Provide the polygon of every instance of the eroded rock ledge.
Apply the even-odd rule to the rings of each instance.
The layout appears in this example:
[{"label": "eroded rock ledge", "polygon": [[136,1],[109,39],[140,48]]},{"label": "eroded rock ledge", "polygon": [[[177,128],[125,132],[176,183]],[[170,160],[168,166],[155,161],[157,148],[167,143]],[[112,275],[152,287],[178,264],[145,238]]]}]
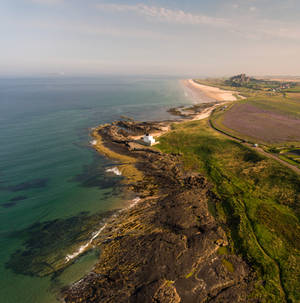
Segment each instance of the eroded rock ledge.
[{"label": "eroded rock ledge", "polygon": [[169,123],[143,123],[121,121],[95,129],[95,134],[101,136],[104,145],[115,152],[136,158],[136,166],[143,174],[143,179],[129,185],[141,199],[138,204],[122,212],[110,221],[97,244],[101,249],[99,261],[91,273],[64,291],[65,302],[172,302],[251,302],[246,299],[249,292],[250,271],[246,263],[239,257],[232,254],[225,248],[228,244],[225,233],[208,210],[208,203],[220,203],[212,192],[206,179],[199,174],[184,170],[179,155],[167,155],[146,147],[136,142],[135,137],[145,132],[162,130]]}]

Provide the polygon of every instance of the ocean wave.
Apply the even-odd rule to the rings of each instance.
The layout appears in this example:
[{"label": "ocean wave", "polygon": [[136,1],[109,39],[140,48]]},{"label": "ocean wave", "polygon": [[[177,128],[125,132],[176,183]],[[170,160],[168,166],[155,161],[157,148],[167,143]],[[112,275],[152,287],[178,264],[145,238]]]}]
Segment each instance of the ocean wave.
[{"label": "ocean wave", "polygon": [[[93,240],[96,239],[105,228],[107,225],[107,223],[105,223],[99,230],[92,234],[92,236],[90,240],[85,244],[79,247],[79,249],[72,254],[70,254],[65,257],[66,263],[70,261],[75,258],[81,254],[86,251],[89,246],[92,245]],[[127,207],[118,211],[117,213],[112,216],[113,217],[115,218],[116,217],[122,212],[127,210],[133,207],[138,203],[139,203],[141,199],[140,197],[137,197],[133,199],[131,204]]]},{"label": "ocean wave", "polygon": [[121,171],[117,168],[119,167],[112,167],[114,168],[110,168],[106,169],[106,172],[110,172],[114,173],[114,174],[119,176],[122,175]]},{"label": "ocean wave", "polygon": [[98,237],[101,232],[103,231],[107,224],[104,224],[99,230],[94,233],[89,241],[85,244],[81,246],[80,246],[78,250],[72,254],[70,254],[65,257],[67,263],[68,262],[75,258],[84,252],[92,243],[94,239]]},{"label": "ocean wave", "polygon": [[132,200],[132,203],[125,209],[129,209],[133,207],[141,200],[140,197],[136,197],[136,198]]}]

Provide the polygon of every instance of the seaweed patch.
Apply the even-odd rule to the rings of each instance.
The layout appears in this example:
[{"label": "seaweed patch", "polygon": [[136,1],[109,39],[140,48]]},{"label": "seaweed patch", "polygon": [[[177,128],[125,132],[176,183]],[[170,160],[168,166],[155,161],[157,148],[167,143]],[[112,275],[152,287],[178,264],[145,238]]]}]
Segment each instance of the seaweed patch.
[{"label": "seaweed patch", "polygon": [[57,272],[67,266],[65,259],[67,255],[71,253],[84,243],[90,239],[95,231],[100,229],[103,226],[105,218],[109,217],[116,211],[110,211],[91,215],[85,212],[66,219],[57,219],[50,221],[42,222],[38,222],[21,231],[13,233],[12,236],[23,239],[23,249],[13,252],[5,266],[18,274],[42,277]]}]

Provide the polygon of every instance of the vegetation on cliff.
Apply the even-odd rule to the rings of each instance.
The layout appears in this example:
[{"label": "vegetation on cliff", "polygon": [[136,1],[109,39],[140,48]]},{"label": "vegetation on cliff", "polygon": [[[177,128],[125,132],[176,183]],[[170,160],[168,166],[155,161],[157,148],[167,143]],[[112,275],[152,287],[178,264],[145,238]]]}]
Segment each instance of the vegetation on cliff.
[{"label": "vegetation on cliff", "polygon": [[242,255],[255,270],[257,275],[256,287],[251,296],[262,302],[298,302],[300,298],[300,287],[299,283],[300,271],[298,264],[300,263],[299,245],[300,241],[300,226],[299,222],[300,208],[300,178],[288,169],[271,159],[264,158],[255,152],[211,129],[207,120],[202,120],[173,125],[173,131],[160,138],[160,143],[158,147],[162,152],[180,154],[187,168],[204,173],[214,185],[214,192],[219,198],[219,203],[211,205],[211,209],[219,222],[222,222],[224,229],[228,232],[231,251]]},{"label": "vegetation on cliff", "polygon": [[105,146],[109,145],[111,150],[122,155],[132,155],[136,160],[135,166],[143,173],[143,178],[130,186],[139,196],[141,200],[125,211],[120,212],[108,222],[100,237],[94,241],[101,251],[98,262],[91,273],[64,291],[65,302],[163,302],[167,303],[192,302],[244,302],[252,288],[253,277],[248,265],[231,250],[225,251],[228,242],[225,232],[209,211],[208,201],[216,204],[218,200],[211,190],[211,186],[201,174],[184,167],[181,156],[175,154],[169,155],[140,144],[136,138],[141,131],[163,129],[169,123],[117,122],[97,130]]}]

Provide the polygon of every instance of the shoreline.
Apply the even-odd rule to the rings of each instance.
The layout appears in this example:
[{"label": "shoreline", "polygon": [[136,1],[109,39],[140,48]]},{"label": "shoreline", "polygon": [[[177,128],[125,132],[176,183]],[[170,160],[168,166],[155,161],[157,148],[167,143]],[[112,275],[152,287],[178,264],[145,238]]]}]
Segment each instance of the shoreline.
[{"label": "shoreline", "polygon": [[[111,137],[115,137],[114,130],[108,134],[104,134],[102,131],[107,128],[111,129],[111,125],[117,125],[119,121],[115,122],[104,124],[91,128],[91,134],[92,140],[90,143],[93,148],[102,155],[116,161],[116,167],[118,174],[124,177],[123,184],[128,187],[128,190],[133,192],[137,190],[132,186],[132,183],[137,183],[142,181],[145,176],[142,171],[143,170],[137,168],[137,158],[131,155],[123,148],[117,145],[126,138],[115,138],[111,141]],[[222,102],[216,101],[210,96],[211,101],[205,104],[205,106],[199,113],[197,107],[203,103],[199,103],[186,107],[187,113],[182,112],[179,119],[148,122],[143,122],[150,125],[158,125],[158,127],[153,131],[149,133],[157,139],[161,136],[171,131],[171,124],[184,123],[184,122],[200,120],[208,118],[216,108],[233,101],[224,101],[224,95],[219,98]],[[95,230],[93,237],[85,244],[79,247],[79,249],[73,253],[74,257],[66,256],[66,263],[70,262],[78,256],[86,252],[90,247],[95,246],[93,242],[108,225],[111,222],[109,218],[100,229],[100,232]],[[129,146],[129,151],[151,151],[151,147],[147,147],[138,143],[141,136],[141,135],[129,135],[127,139],[134,143],[132,144],[126,142],[127,148]],[[187,87],[188,83],[194,82],[194,86],[193,90],[196,95],[201,98],[205,90],[215,89],[212,87],[201,85],[201,89],[192,79],[187,79],[182,81],[183,85]],[[133,199],[131,204],[118,212],[120,213],[129,209],[137,204],[138,202],[143,201],[143,195],[139,194]],[[176,110],[183,107],[170,108]],[[119,214],[115,214],[112,218],[116,218]],[[147,126],[145,132],[149,131]],[[159,143],[158,140],[155,144]],[[177,115],[171,112],[175,116]]]},{"label": "shoreline", "polygon": [[219,101],[228,101],[226,102],[232,101],[236,101],[238,100],[237,96],[240,98],[244,98],[235,91],[229,91],[225,90],[215,87],[201,84],[197,83],[192,79],[185,79],[187,80],[183,80],[183,84],[187,87],[194,91],[195,95],[196,94],[200,92],[204,94],[208,97],[214,100]]},{"label": "shoreline", "polygon": [[[66,303],[88,302],[91,294],[98,300],[112,300],[116,302],[123,302],[125,298],[142,302],[150,302],[150,300],[171,299],[165,302],[180,302],[180,300],[193,300],[201,296],[205,298],[213,290],[222,293],[223,289],[228,287],[228,278],[230,282],[230,296],[235,291],[245,292],[247,287],[242,282],[248,270],[246,263],[236,255],[229,255],[230,261],[237,270],[233,273],[224,272],[223,263],[224,256],[217,253],[220,247],[227,246],[228,242],[224,231],[218,224],[208,210],[207,201],[216,199],[210,189],[210,185],[201,174],[185,170],[180,155],[166,154],[140,143],[139,138],[145,133],[149,133],[158,138],[171,130],[171,124],[204,119],[208,117],[215,108],[230,101],[214,102],[202,110],[193,105],[182,119],[171,121],[149,122],[120,121],[98,126],[92,130],[93,146],[97,151],[119,162],[118,168],[126,178],[124,184],[137,195],[132,204],[107,221],[101,232],[101,237],[93,237],[93,244],[101,249],[99,260],[92,272],[66,290],[63,295]],[[198,271],[204,273],[203,279],[207,285],[207,290],[192,291],[199,283],[192,273]],[[223,271],[222,277],[214,278],[210,277],[212,268]],[[147,285],[154,274],[156,282],[149,290]],[[185,291],[187,278],[190,278],[190,294]],[[144,286],[136,298],[134,288]],[[174,249],[166,248],[167,243],[173,243]],[[187,238],[194,243],[187,246]],[[177,255],[181,256],[178,264]]]}]

